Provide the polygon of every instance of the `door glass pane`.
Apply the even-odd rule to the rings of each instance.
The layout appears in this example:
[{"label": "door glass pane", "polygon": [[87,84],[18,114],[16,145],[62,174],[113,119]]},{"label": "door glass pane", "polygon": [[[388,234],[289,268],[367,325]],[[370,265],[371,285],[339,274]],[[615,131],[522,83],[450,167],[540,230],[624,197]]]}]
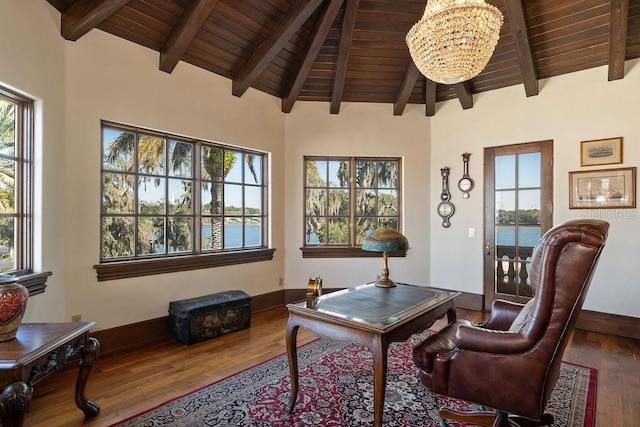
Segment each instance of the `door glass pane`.
[{"label": "door glass pane", "polygon": [[540,187],[540,181],[541,153],[539,152],[532,153],[520,154],[518,158],[518,188],[529,187]]},{"label": "door glass pane", "polygon": [[495,194],[495,216],[496,224],[515,224],[516,193],[515,191],[497,191]]},{"label": "door glass pane", "polygon": [[518,227],[518,242],[520,249],[520,257],[525,258],[531,255],[531,251],[527,250],[524,254],[524,248],[533,248],[537,244],[540,239],[540,227]]},{"label": "door glass pane", "polygon": [[515,187],[515,179],[516,175],[515,173],[516,155],[508,155],[506,156],[496,156],[495,161],[495,188],[496,190],[508,188],[510,189]]},{"label": "door glass pane", "polygon": [[533,190],[520,190],[518,193],[518,223],[521,225],[529,224],[530,225],[540,224],[540,189],[535,189]]},{"label": "door glass pane", "polygon": [[495,174],[496,188],[494,193],[495,197],[495,267],[496,271],[495,292],[499,294],[506,294],[516,296],[532,296],[529,280],[529,264],[533,248],[536,244],[540,237],[540,203],[541,194],[540,185],[541,181],[540,172],[540,153],[528,153],[508,156],[495,156]]}]

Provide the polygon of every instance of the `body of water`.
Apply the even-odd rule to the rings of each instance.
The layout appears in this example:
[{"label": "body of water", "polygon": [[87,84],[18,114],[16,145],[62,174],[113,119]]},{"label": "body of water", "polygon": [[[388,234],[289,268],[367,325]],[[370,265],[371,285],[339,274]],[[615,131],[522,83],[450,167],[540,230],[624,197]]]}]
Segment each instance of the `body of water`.
[{"label": "body of water", "polygon": [[[532,247],[537,244],[540,238],[540,227],[523,227],[519,229],[519,246]],[[496,226],[495,233],[496,231],[496,244],[499,246],[515,246],[515,227],[511,226]]]},{"label": "body of water", "polygon": [[[224,224],[224,231],[225,247],[231,248],[236,247],[242,247],[242,232],[243,224]],[[245,226],[245,246],[261,246],[262,242],[261,240],[262,236],[261,235],[262,230],[261,225],[255,224],[249,224]],[[206,225],[202,227],[202,236],[211,236],[211,226]]]}]

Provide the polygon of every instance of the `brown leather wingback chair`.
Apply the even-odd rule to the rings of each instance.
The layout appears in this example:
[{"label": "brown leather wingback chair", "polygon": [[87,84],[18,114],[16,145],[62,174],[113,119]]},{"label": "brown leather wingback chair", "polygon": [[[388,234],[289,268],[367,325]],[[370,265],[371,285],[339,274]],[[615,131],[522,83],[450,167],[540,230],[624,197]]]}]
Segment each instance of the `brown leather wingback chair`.
[{"label": "brown leather wingback chair", "polygon": [[447,408],[440,408],[440,417],[491,426],[514,425],[547,425],[553,423],[553,416],[543,411],[559,376],[561,358],[580,311],[608,233],[609,223],[599,220],[575,220],[552,228],[541,239],[533,251],[530,268],[530,282],[535,296],[525,305],[496,300],[486,324],[475,325],[463,320],[451,324],[413,348],[413,359],[418,368],[421,381],[434,392],[472,402],[487,407],[487,411],[460,412]]}]

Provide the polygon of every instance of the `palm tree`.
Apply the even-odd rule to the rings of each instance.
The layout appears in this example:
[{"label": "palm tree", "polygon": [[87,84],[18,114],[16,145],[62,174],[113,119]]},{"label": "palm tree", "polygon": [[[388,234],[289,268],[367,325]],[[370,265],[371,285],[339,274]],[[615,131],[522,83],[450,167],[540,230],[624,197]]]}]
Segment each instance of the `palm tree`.
[{"label": "palm tree", "polygon": [[[0,99],[0,153],[4,154],[13,155],[15,151],[15,105]],[[15,171],[13,165],[13,161],[1,159],[0,162],[0,212],[14,212]]]},{"label": "palm tree", "polygon": [[[15,118],[16,108],[15,104],[0,99],[0,154],[5,154],[11,156],[15,155]],[[0,158],[0,213],[15,213],[15,164],[13,160]],[[0,245],[10,248],[14,248],[14,230],[13,221],[0,221]]]},{"label": "palm tree", "polygon": [[[232,168],[236,160],[236,152],[215,147],[203,146],[201,152],[203,176],[201,183],[203,189],[211,191],[211,201],[208,205],[212,223],[211,232],[211,248],[222,249],[222,242],[223,220],[222,215],[223,201],[222,182]],[[138,173],[159,175],[164,169],[166,142],[164,138],[146,135],[141,135],[138,141],[137,151]],[[109,162],[121,162],[125,171],[135,171],[134,155],[137,135],[127,132],[123,132],[109,145],[105,158]],[[177,176],[184,176],[191,173],[192,168],[191,164],[193,144],[176,142],[171,144],[169,156],[169,170]],[[174,251],[188,246],[188,228],[184,220],[173,218],[167,226],[167,239]],[[184,192],[180,199],[180,203],[172,214],[187,214],[191,212],[192,196],[193,189],[189,178],[182,181]],[[243,157],[256,183],[258,178],[254,163],[255,156],[245,152]],[[159,186],[162,178],[156,177],[152,178],[147,175],[143,175],[144,182],[153,181],[154,185]],[[147,245],[150,238],[146,235],[139,239],[140,245]],[[143,249],[143,254],[149,251]]]}]

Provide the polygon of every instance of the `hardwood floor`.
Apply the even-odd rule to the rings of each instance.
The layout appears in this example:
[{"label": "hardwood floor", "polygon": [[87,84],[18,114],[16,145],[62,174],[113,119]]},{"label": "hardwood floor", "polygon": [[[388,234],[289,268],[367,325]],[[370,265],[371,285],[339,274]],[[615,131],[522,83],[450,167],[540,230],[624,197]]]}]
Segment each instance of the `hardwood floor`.
[{"label": "hardwood floor", "polygon": [[[252,314],[252,327],[188,347],[169,339],[151,346],[115,354],[104,355],[99,358],[88,381],[86,395],[100,405],[102,411],[96,418],[85,420],[81,411],[74,404],[74,393],[77,370],[69,369],[55,374],[37,385],[24,426],[60,427],[65,426],[107,426],[240,371],[285,352],[285,329],[287,314],[284,306]],[[562,360],[598,369],[598,389],[596,426],[637,426],[640,418],[640,341],[576,329]],[[482,313],[458,309],[458,317],[480,322],[485,318]],[[316,338],[313,334],[301,328],[297,343],[303,344]],[[433,327],[441,326],[442,320]]]}]

